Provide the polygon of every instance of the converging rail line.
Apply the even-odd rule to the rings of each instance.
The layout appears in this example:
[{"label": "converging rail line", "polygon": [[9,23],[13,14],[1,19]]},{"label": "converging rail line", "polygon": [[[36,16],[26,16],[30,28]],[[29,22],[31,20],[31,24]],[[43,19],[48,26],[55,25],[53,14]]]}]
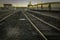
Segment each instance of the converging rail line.
[{"label": "converging rail line", "polygon": [[46,40],[48,40],[44,35],[35,25],[28,17],[25,13],[23,13],[28,20],[32,25],[39,33],[41,36],[42,34],[42,37]]},{"label": "converging rail line", "polygon": [[51,17],[57,19],[59,19],[60,21],[60,17],[56,16],[57,15],[52,15],[53,13],[52,14],[46,13],[39,12],[37,11],[33,11],[29,10],[30,12],[41,15]]},{"label": "converging rail line", "polygon": [[[1,25],[1,31],[0,32],[2,31],[3,34],[0,34],[0,35],[2,35],[0,36],[1,38],[0,39],[2,39],[2,37],[4,37],[3,40],[60,40],[59,36],[60,37],[60,29],[56,27],[54,25],[52,25],[37,17],[38,17],[24,10],[21,10],[15,13],[13,13],[9,15],[4,18],[2,20],[0,20],[0,24],[3,21],[4,23]],[[4,22],[4,20],[6,20],[6,22]],[[55,31],[54,29],[56,29]],[[6,34],[4,34],[5,32]],[[3,36],[3,35],[5,35]],[[6,36],[6,38],[5,37]],[[12,16],[11,16],[12,15]],[[3,27],[2,27],[3,26]],[[2,30],[3,30],[3,31]],[[1,36],[2,36],[2,37]]]},{"label": "converging rail line", "polygon": [[34,17],[40,21],[54,28],[59,31],[60,31],[60,29],[49,23],[41,19],[34,15],[30,14],[28,14]]},{"label": "converging rail line", "polygon": [[[31,11],[26,11],[29,12],[31,14],[32,14],[43,20],[48,23],[57,27],[58,28],[60,28],[59,24],[60,26],[60,16],[59,18],[58,16],[58,15],[56,12],[54,16],[53,14],[52,12],[51,14],[47,12],[45,13],[46,12],[39,13],[41,12],[37,12],[33,11],[35,12]],[[51,17],[49,15],[57,17],[57,18]],[[43,15],[42,16],[42,14],[43,14]],[[60,14],[59,13],[59,15],[60,15]],[[46,17],[46,15],[47,15],[47,16]],[[57,16],[55,16],[55,15],[56,15]]]},{"label": "converging rail line", "polygon": [[[52,25],[37,17],[32,14],[29,13],[27,12],[23,12],[24,15],[25,15],[25,16],[28,20],[38,32],[39,34],[42,35],[43,38],[46,40],[48,40],[49,39],[49,40],[54,40],[54,38],[51,39],[49,39],[49,37],[46,37],[47,35],[44,33],[45,32],[40,30],[40,28],[39,27],[42,27],[44,29],[45,27],[46,31],[49,31],[48,29],[50,29],[50,33],[54,34],[55,32],[57,32],[55,35],[56,36],[56,34],[58,34],[57,37],[60,37],[58,36],[59,35],[59,32],[56,31],[60,31],[60,29],[54,26],[54,25]],[[43,26],[37,26],[40,25],[44,23],[44,24],[46,27]],[[43,22],[41,24],[38,24],[38,22],[40,23],[40,22]],[[56,30],[53,30],[53,29],[56,29]],[[51,38],[53,35],[51,35]],[[34,19],[36,20],[34,21]],[[48,24],[46,25],[46,24]],[[47,25],[49,25],[47,26]],[[53,27],[51,28],[51,27]],[[47,28],[48,27],[48,28]],[[57,38],[56,39],[57,39]]]}]

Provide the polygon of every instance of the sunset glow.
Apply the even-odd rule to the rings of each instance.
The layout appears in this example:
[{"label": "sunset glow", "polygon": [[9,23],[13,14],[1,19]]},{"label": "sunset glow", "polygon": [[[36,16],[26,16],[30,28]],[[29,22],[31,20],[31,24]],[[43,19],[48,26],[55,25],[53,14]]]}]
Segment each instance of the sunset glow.
[{"label": "sunset glow", "polygon": [[[23,6],[27,7],[27,5],[28,5],[30,0],[0,0],[0,4],[9,4],[13,4],[13,6],[18,7],[25,7]],[[60,0],[31,0],[31,3],[34,4],[40,3],[43,2],[59,2]],[[1,6],[3,5],[0,5]]]}]

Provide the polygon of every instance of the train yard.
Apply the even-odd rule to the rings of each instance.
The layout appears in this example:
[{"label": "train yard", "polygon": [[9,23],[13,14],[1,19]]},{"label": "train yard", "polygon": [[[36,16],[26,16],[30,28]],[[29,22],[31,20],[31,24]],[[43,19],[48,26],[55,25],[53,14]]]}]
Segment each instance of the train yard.
[{"label": "train yard", "polygon": [[[4,14],[7,15],[5,16],[4,15],[3,13],[2,16],[1,16],[2,18],[0,20],[0,40],[60,40],[60,25],[59,27],[60,20],[60,16],[58,16],[54,14],[52,14],[53,12],[50,14],[49,15],[50,11],[49,13],[47,12],[43,12],[37,13],[37,11],[34,11],[30,10],[32,11],[24,10],[18,10],[17,12],[15,11],[11,12],[13,13],[9,13],[9,15],[8,15]],[[3,17],[2,17],[3,15],[5,17]],[[45,14],[44,15],[44,13],[45,13]]]}]

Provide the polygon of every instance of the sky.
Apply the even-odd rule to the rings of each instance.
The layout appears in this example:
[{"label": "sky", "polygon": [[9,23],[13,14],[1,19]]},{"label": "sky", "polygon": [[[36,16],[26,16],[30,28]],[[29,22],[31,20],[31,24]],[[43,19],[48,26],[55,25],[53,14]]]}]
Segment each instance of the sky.
[{"label": "sky", "polygon": [[[0,0],[0,4],[9,4],[13,4],[13,6],[20,6],[18,7],[23,6],[27,6],[29,2],[29,0]],[[35,4],[39,2],[60,2],[60,0],[31,0],[32,4]],[[2,5],[0,5],[0,6],[1,6]]]}]

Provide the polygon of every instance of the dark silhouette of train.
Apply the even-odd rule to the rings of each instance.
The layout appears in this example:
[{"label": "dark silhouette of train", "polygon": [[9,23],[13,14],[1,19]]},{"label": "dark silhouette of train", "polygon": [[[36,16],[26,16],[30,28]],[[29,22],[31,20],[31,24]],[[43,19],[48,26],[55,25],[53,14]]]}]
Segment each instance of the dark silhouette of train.
[{"label": "dark silhouette of train", "polygon": [[32,5],[31,2],[28,4],[28,8],[30,9],[41,10],[54,10],[59,11],[60,9],[60,2],[52,2],[44,3],[40,3]]}]

